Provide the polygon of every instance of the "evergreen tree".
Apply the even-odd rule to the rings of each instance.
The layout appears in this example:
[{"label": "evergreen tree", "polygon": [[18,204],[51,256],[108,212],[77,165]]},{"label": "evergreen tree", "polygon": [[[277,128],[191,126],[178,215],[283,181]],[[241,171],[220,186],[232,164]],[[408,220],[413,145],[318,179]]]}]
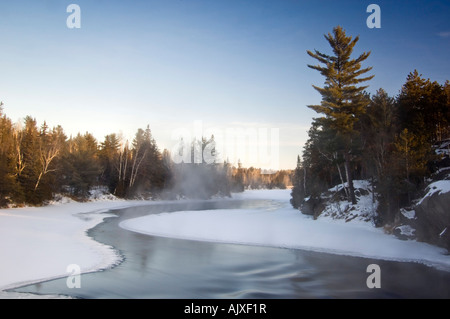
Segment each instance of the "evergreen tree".
[{"label": "evergreen tree", "polygon": [[119,179],[117,172],[117,167],[119,163],[119,158],[120,140],[118,136],[114,133],[106,136],[104,141],[100,144],[99,155],[99,160],[101,164],[102,172],[100,178],[100,182],[108,187],[109,190],[112,194],[116,190]]},{"label": "evergreen tree", "polygon": [[415,135],[425,137],[427,144],[423,145],[427,149],[433,143],[442,139],[443,134],[447,133],[447,129],[450,124],[450,119],[448,109],[447,95],[444,87],[437,83],[424,78],[416,70],[409,74],[398,98],[399,116],[400,123],[403,128],[407,128],[409,132]]},{"label": "evergreen tree", "polygon": [[355,126],[359,118],[364,112],[368,102],[364,92],[367,86],[358,86],[359,83],[365,82],[373,78],[374,76],[360,77],[372,69],[371,67],[367,68],[361,68],[361,63],[369,57],[370,52],[365,52],[355,59],[350,59],[354,48],[360,37],[353,38],[346,35],[342,27],[338,26],[333,29],[333,34],[324,35],[333,50],[333,55],[328,55],[315,50],[313,52],[307,51],[308,55],[319,61],[323,65],[307,65],[311,68],[320,72],[325,78],[325,84],[323,88],[313,86],[322,96],[322,101],[320,105],[310,105],[309,107],[319,113],[324,114],[330,125],[340,136],[344,142],[343,148],[339,150],[344,158],[346,176],[349,188],[351,202],[355,204],[356,200],[353,186],[351,164],[351,145],[356,133]]},{"label": "evergreen tree", "polygon": [[426,143],[424,135],[420,136],[416,135],[406,128],[397,136],[395,143],[395,151],[398,156],[400,167],[400,176],[403,176],[404,185],[404,189],[408,196],[408,205],[411,201],[411,193],[416,190],[416,187],[422,184],[423,178],[427,173],[427,165],[431,148],[427,149],[422,146]]},{"label": "evergreen tree", "polygon": [[[314,120],[308,133],[309,137],[305,145],[303,153],[303,161],[302,165],[304,170],[305,178],[304,188],[305,190],[305,196],[310,196],[316,199],[320,198],[321,193],[332,186],[336,182],[333,171],[335,166],[332,165],[333,159],[337,154],[337,152],[329,147],[335,143],[333,140],[336,135],[331,134],[330,128],[322,125],[323,121],[323,118]],[[335,164],[338,165],[339,163],[336,158]],[[329,140],[332,135],[333,139]]]},{"label": "evergreen tree", "polygon": [[17,199],[17,185],[14,173],[15,169],[14,142],[14,134],[12,122],[3,112],[3,103],[0,101],[0,207],[3,207]]},{"label": "evergreen tree", "polygon": [[445,116],[446,120],[447,118],[447,123],[448,123],[447,127],[442,128],[442,139],[449,139],[450,137],[450,81],[448,80],[447,80],[444,85],[444,92],[446,97],[446,101]]},{"label": "evergreen tree", "polygon": [[305,171],[304,168],[303,169],[300,157],[299,155],[297,158],[297,163],[296,168],[294,172],[293,179],[292,184],[293,182],[293,187],[291,193],[291,197],[290,202],[293,207],[297,209],[299,209],[301,206],[305,197]]},{"label": "evergreen tree", "polygon": [[[320,163],[324,166],[320,169],[325,169],[327,179],[325,180],[327,183],[326,188],[329,188],[339,182],[336,179],[338,176],[340,184],[344,184],[344,188],[347,198],[350,198],[350,193],[348,185],[345,185],[341,166],[344,162],[343,156],[339,150],[342,150],[345,146],[345,142],[342,137],[330,123],[330,120],[326,118],[319,118],[314,120],[318,129],[310,132],[314,134],[312,141],[315,149],[320,155]],[[352,143],[351,148],[352,153],[356,154],[356,151],[353,147],[355,143]],[[317,166],[319,162],[313,162],[312,165]],[[357,142],[357,139],[353,140]]]},{"label": "evergreen tree", "polygon": [[67,154],[63,161],[64,165],[64,185],[68,186],[71,193],[82,198],[88,196],[91,188],[98,183],[99,176],[101,172],[101,168],[98,156],[98,147],[97,142],[93,135],[87,132],[83,135],[79,134],[74,138],[68,141],[69,145]]},{"label": "evergreen tree", "polygon": [[379,89],[374,96],[372,96],[371,101],[361,121],[362,123],[361,137],[365,146],[363,161],[369,176],[375,176],[379,179],[383,178],[385,169],[389,163],[389,154],[393,142],[398,131],[398,115],[397,106],[394,98],[390,97],[383,89]]},{"label": "evergreen tree", "polygon": [[365,169],[368,176],[372,177],[372,183],[374,198],[375,202],[375,189],[378,194],[378,216],[375,221],[377,227],[393,221],[395,216],[398,211],[399,195],[399,183],[397,165],[397,160],[393,151],[395,139],[398,129],[398,114],[397,105],[395,99],[389,96],[383,89],[379,89],[376,94],[371,97],[371,101],[361,121],[362,123],[361,135],[365,147],[362,160]]},{"label": "evergreen tree", "polygon": [[42,202],[43,198],[35,190],[36,183],[39,177],[40,171],[39,146],[39,132],[37,126],[36,120],[29,116],[27,116],[24,121],[25,125],[22,131],[17,133],[21,135],[17,142],[17,150],[18,160],[17,164],[18,168],[18,173],[17,178],[24,195],[24,200],[29,203],[34,204],[38,204]]},{"label": "evergreen tree", "polygon": [[142,176],[144,180],[141,186],[147,192],[155,192],[159,191],[164,187],[165,181],[165,174],[163,165],[162,160],[162,155],[160,151],[148,125],[147,126],[144,135],[147,150],[147,155],[144,161],[142,169]]},{"label": "evergreen tree", "polygon": [[162,157],[155,140],[152,136],[149,126],[144,130],[139,128],[133,141],[133,145],[131,161],[131,168],[129,186],[129,195],[135,194],[136,192],[141,193],[151,194],[152,192],[161,190],[164,185],[164,174],[162,161]]}]

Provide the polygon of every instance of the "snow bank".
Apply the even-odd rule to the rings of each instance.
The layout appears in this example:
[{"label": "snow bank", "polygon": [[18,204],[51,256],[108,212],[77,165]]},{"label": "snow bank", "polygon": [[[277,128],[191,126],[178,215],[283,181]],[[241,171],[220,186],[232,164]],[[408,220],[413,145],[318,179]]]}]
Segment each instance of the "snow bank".
[{"label": "snow bank", "polygon": [[251,209],[196,211],[187,211],[152,215],[126,220],[120,223],[120,227],[140,233],[175,238],[217,242],[257,245],[309,250],[339,254],[390,260],[419,262],[445,269],[450,270],[450,257],[443,254],[446,250],[431,245],[414,241],[402,241],[391,235],[385,234],[382,229],[373,227],[369,222],[346,222],[325,217],[315,220],[311,217],[302,214],[289,206],[290,190],[267,190],[263,191],[249,191],[234,197],[261,199],[270,199],[278,203],[278,206],[270,205],[268,209]]},{"label": "snow bank", "polygon": [[120,261],[120,256],[111,247],[98,243],[86,235],[86,231],[96,225],[110,215],[102,213],[114,208],[126,207],[143,203],[118,200],[98,201],[84,203],[62,200],[49,206],[37,207],[15,208],[0,210],[0,299],[18,295],[16,294],[7,294],[1,291],[26,284],[54,278],[68,276],[67,265],[76,264],[80,266],[82,272],[88,272],[106,268]]}]

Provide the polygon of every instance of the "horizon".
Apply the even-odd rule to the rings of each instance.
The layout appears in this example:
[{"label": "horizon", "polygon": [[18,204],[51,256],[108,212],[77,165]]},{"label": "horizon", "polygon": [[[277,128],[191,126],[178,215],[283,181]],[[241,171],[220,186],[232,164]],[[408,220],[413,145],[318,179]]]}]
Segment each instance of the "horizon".
[{"label": "horizon", "polygon": [[[50,127],[61,125],[67,136],[91,132],[100,144],[105,135],[122,132],[125,139],[132,140],[137,129],[149,126],[160,150],[173,148],[176,143],[172,136],[179,129],[188,129],[195,135],[194,123],[202,122],[205,130],[215,128],[223,132],[229,129],[279,129],[279,169],[293,169],[307,139],[307,132],[316,113],[306,106],[319,103],[321,98],[311,85],[323,86],[324,79],[306,66],[314,62],[305,51],[316,49],[325,53],[331,52],[323,36],[340,24],[348,35],[359,38],[354,54],[372,51],[363,67],[372,66],[375,78],[368,83],[371,95],[381,87],[391,96],[397,95],[409,74],[416,69],[425,77],[442,84],[447,80],[450,69],[446,56],[450,48],[450,4],[445,1],[375,1],[381,7],[381,28],[368,29],[366,8],[373,1],[321,1],[312,3],[308,1],[265,1],[254,3],[247,1],[208,2],[203,0],[181,1],[149,1],[94,3],[85,0],[75,2],[81,7],[81,28],[70,29],[66,24],[68,2],[53,1],[39,2],[23,0],[0,4],[3,17],[0,23],[3,48],[0,67],[4,76],[0,80],[0,96],[5,113],[14,123],[30,114],[40,126],[45,120]],[[244,167],[261,166],[248,160]]]}]

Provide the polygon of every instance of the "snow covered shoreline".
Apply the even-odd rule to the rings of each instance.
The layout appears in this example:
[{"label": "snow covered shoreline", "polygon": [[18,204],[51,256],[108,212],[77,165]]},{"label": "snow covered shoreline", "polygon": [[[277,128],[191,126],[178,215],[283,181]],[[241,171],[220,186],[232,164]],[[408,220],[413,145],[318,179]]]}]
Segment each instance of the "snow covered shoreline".
[{"label": "snow covered shoreline", "polygon": [[143,204],[142,201],[108,200],[83,203],[74,202],[64,203],[54,203],[48,206],[38,207],[13,208],[0,210],[0,298],[22,298],[23,294],[7,293],[3,290],[56,278],[64,277],[72,274],[66,270],[68,265],[75,264],[79,266],[82,273],[90,272],[108,268],[119,262],[121,258],[113,248],[99,243],[87,236],[87,231],[112,215],[104,213],[109,210]]},{"label": "snow covered shoreline", "polygon": [[[330,217],[319,217],[316,221],[294,209],[289,204],[290,190],[258,190],[233,195],[233,199],[268,199],[273,204],[263,208],[202,211],[187,211],[157,214],[126,220],[119,225],[123,228],[143,233],[185,239],[302,249],[346,255],[401,261],[419,262],[441,269],[450,271],[450,256],[444,255],[445,249],[414,241],[402,241],[373,227],[370,223],[356,220],[347,223],[342,220],[335,220]],[[79,265],[83,273],[109,268],[122,260],[113,247],[98,243],[87,235],[87,231],[111,215],[106,213],[110,210],[161,202],[155,201],[102,200],[84,203],[58,203],[43,207],[33,208],[17,208],[0,210],[0,298],[22,298],[22,294],[8,293],[3,290],[42,281],[69,276],[67,266],[71,264]]]}]

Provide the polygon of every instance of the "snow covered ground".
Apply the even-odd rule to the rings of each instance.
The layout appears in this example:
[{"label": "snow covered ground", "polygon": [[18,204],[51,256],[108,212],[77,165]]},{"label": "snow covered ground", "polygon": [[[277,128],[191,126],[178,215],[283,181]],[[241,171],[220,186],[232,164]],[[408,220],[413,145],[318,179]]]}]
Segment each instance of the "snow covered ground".
[{"label": "snow covered ground", "polygon": [[67,276],[71,274],[67,269],[68,265],[75,264],[80,266],[82,272],[89,272],[109,267],[118,262],[120,258],[113,248],[99,243],[87,236],[86,231],[96,225],[109,215],[103,213],[110,209],[142,204],[142,201],[131,202],[127,201],[100,198],[94,201],[85,203],[73,202],[67,199],[44,207],[13,208],[0,210],[0,298],[17,298],[28,297],[23,294],[6,293],[2,290],[47,279]]},{"label": "snow covered ground", "polygon": [[[446,250],[426,244],[413,241],[402,241],[375,228],[370,223],[355,219],[347,223],[343,220],[336,220],[329,217],[319,217],[316,221],[294,209],[289,204],[290,190],[255,190],[233,195],[234,199],[271,199],[271,204],[266,207],[258,209],[215,210],[209,211],[188,211],[160,214],[127,220],[121,223],[121,227],[141,233],[187,239],[305,249],[347,255],[373,257],[383,259],[420,262],[450,271],[450,257],[443,254]],[[113,248],[99,243],[87,236],[86,231],[105,219],[107,210],[145,204],[143,201],[126,201],[100,197],[95,201],[84,203],[70,202],[60,202],[37,208],[16,208],[0,210],[0,298],[12,298],[31,297],[23,294],[7,293],[2,290],[48,279],[68,276],[67,265],[78,264],[84,273],[110,267],[121,259]]]}]

